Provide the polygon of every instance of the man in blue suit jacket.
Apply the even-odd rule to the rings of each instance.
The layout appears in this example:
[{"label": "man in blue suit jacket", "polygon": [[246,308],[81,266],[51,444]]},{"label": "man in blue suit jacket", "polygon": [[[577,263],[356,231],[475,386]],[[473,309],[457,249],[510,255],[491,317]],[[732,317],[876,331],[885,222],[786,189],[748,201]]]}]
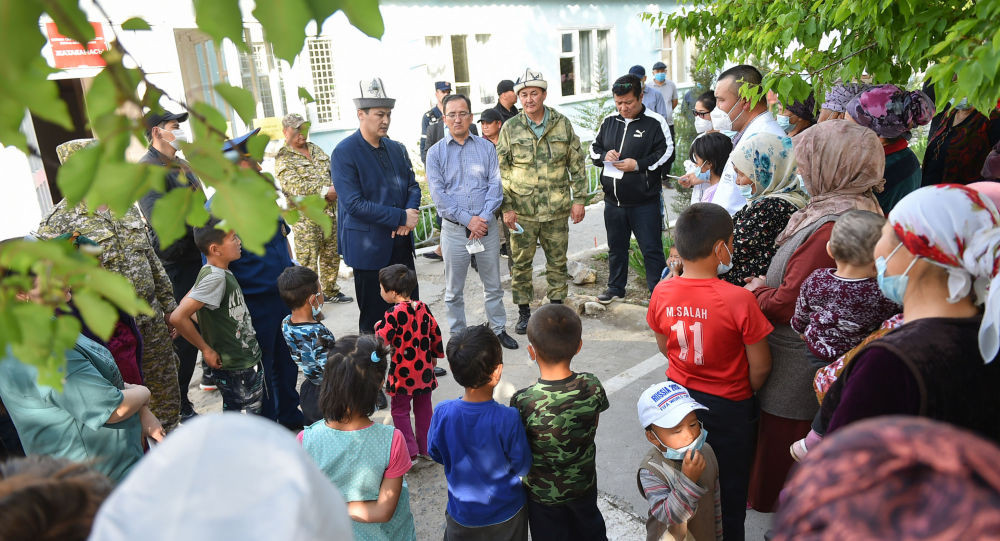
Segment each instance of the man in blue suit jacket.
[{"label": "man in blue suit jacket", "polygon": [[[404,146],[386,136],[395,100],[387,98],[380,78],[361,84],[362,97],[354,100],[359,121],[359,130],[340,142],[331,154],[331,173],[338,196],[338,248],[346,264],[353,268],[356,297],[360,309],[359,333],[372,334],[376,323],[381,320],[389,306],[381,297],[378,270],[393,264],[403,264],[414,270],[414,252],[411,232],[418,222],[421,193]],[[419,294],[416,288],[410,298],[417,299]]]}]

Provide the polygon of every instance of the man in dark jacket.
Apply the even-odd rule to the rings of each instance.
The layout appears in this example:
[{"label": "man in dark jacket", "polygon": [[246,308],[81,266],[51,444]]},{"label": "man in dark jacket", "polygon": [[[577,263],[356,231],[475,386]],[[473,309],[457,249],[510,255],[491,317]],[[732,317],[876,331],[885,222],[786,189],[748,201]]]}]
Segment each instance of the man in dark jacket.
[{"label": "man in dark jacket", "polygon": [[605,194],[605,220],[609,249],[609,273],[608,288],[597,297],[599,301],[606,304],[624,297],[628,273],[628,252],[631,235],[635,235],[644,259],[648,289],[653,290],[665,265],[661,236],[660,169],[672,155],[673,143],[666,121],[661,115],[646,109],[642,102],[643,88],[641,80],[632,74],[617,79],[612,87],[617,113],[605,117],[591,148],[590,156],[596,166],[603,167],[601,181]]},{"label": "man in dark jacket", "polygon": [[[200,192],[201,184],[186,162],[176,155],[180,143],[186,139],[186,135],[179,125],[188,119],[188,113],[149,113],[145,118],[146,136],[150,143],[149,150],[138,162],[168,167],[164,192],[150,191],[140,199],[139,206],[147,222],[151,222],[156,201],[172,190],[183,189]],[[153,246],[172,284],[175,299],[178,304],[192,287],[202,266],[202,256],[193,239],[193,227],[187,225],[184,235],[169,246],[161,247],[159,239],[150,227]],[[198,350],[179,335],[173,342],[179,359],[178,380],[181,402],[181,417],[183,421],[193,416],[194,412],[187,393],[197,357]]]}]

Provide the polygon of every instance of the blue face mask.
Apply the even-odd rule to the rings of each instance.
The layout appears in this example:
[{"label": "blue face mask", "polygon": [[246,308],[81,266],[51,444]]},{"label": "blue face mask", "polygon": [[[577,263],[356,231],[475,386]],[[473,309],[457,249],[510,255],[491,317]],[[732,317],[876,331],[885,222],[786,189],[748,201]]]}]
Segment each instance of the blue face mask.
[{"label": "blue face mask", "polygon": [[731,269],[733,265],[732,262],[732,255],[727,246],[725,242],[723,245],[730,257],[730,261],[728,264],[722,263],[720,257],[720,262],[717,267],[717,275],[727,274]]},{"label": "blue face mask", "polygon": [[665,81],[666,79],[666,74],[664,73],[655,73],[653,76],[654,80],[661,83]]},{"label": "blue face mask", "polygon": [[657,440],[662,445],[668,449],[661,452],[666,459],[673,460],[683,460],[689,450],[699,451],[703,446],[707,437],[707,430],[702,426],[700,435],[690,444],[680,449],[674,449],[662,443],[657,436]]},{"label": "blue face mask", "polygon": [[783,115],[776,115],[776,119],[777,123],[783,130],[786,134],[794,130],[795,127],[796,126],[790,123],[790,117]]},{"label": "blue face mask", "polygon": [[877,273],[877,283],[884,296],[888,299],[900,305],[903,305],[903,299],[908,283],[908,278],[907,274],[919,258],[914,258],[901,275],[885,276],[888,261],[902,246],[902,242],[885,258],[881,257],[877,257],[875,262]]},{"label": "blue face mask", "polygon": [[325,316],[322,311],[322,301],[319,306],[314,306],[310,305],[311,307],[311,312],[314,320],[318,322],[324,320]]},{"label": "blue face mask", "polygon": [[749,200],[753,194],[753,189],[754,185],[752,183],[745,185],[738,185],[739,190],[741,194],[744,198]]},{"label": "blue face mask", "polygon": [[704,171],[702,171],[696,174],[696,178],[698,179],[706,182],[710,180],[710,173],[711,169]]},{"label": "blue face mask", "polygon": [[737,134],[737,132],[733,130],[719,130],[719,132],[731,139],[733,139]]}]

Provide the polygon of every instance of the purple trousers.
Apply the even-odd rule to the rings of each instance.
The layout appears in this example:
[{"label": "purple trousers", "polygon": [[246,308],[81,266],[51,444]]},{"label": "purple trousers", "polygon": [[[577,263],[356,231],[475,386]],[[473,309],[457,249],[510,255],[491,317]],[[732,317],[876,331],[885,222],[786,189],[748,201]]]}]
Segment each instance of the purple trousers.
[{"label": "purple trousers", "polygon": [[[432,414],[431,392],[417,395],[397,394],[391,397],[391,413],[395,427],[402,433],[411,457],[412,458],[419,454],[427,455],[427,437]],[[416,434],[415,434],[410,422],[411,400],[415,419]]]}]

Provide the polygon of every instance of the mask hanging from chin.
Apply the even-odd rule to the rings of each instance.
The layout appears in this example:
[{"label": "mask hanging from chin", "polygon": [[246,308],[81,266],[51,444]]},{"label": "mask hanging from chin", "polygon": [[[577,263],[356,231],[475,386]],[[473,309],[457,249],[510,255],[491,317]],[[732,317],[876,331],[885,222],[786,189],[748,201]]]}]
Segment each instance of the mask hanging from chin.
[{"label": "mask hanging from chin", "polygon": [[660,442],[667,450],[661,452],[666,459],[671,460],[683,460],[688,451],[691,450],[699,451],[703,446],[707,438],[707,431],[702,426],[700,435],[690,444],[678,449],[671,448]]}]

